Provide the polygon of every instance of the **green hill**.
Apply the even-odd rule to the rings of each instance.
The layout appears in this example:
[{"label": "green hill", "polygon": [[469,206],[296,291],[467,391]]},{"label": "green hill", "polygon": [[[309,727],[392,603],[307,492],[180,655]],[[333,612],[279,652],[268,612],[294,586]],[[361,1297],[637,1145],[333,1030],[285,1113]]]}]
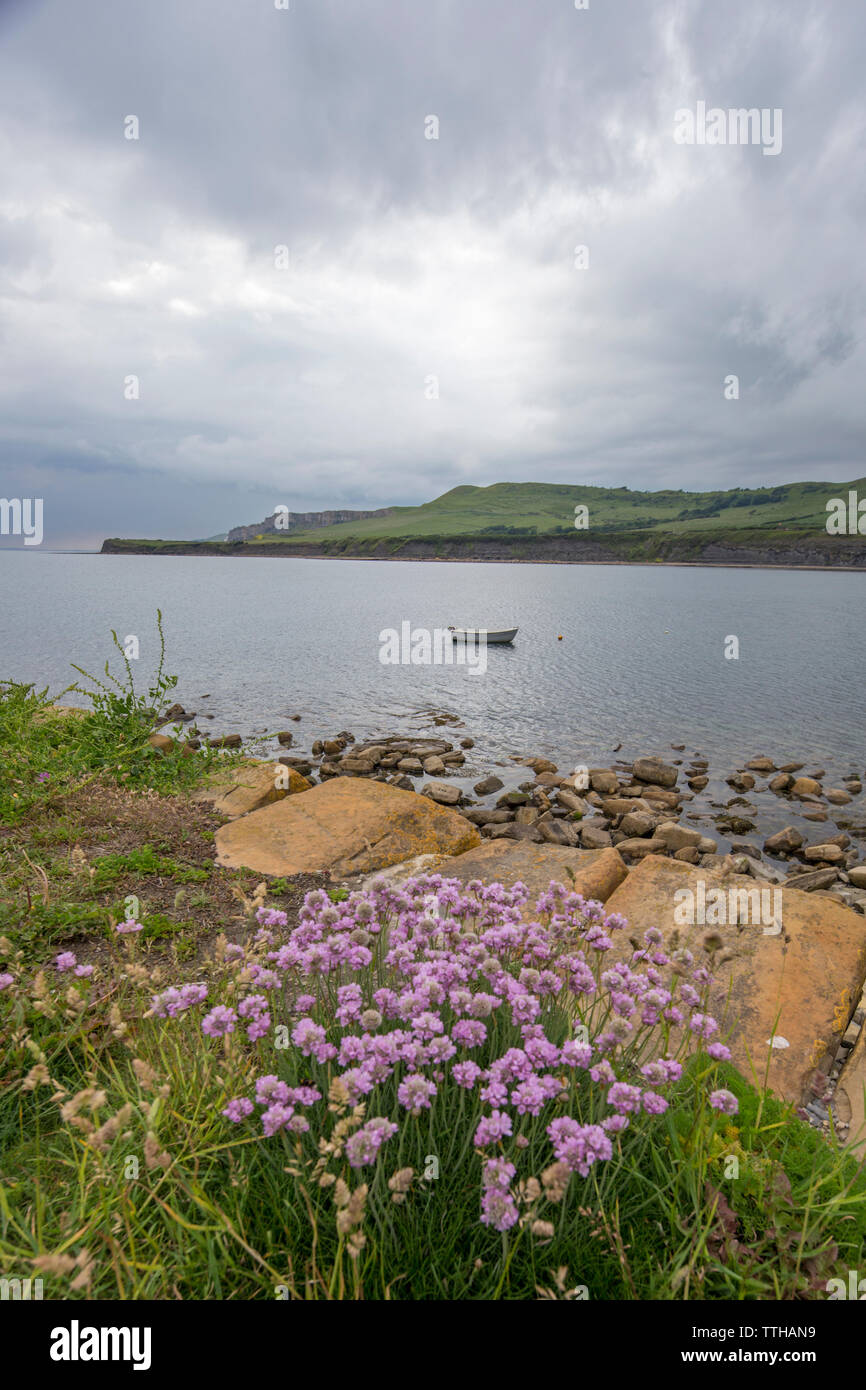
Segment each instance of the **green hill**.
[{"label": "green hill", "polygon": [[779,528],[812,532],[825,529],[827,500],[836,496],[847,497],[848,489],[866,491],[866,478],[849,483],[803,482],[763,488],[707,492],[672,490],[641,492],[628,489],[537,483],[497,483],[487,487],[459,486],[430,502],[416,507],[395,507],[389,516],[335,525],[319,531],[298,531],[289,536],[276,532],[259,542],[288,545],[346,540],[459,536],[524,537],[573,533],[576,505],[587,506],[589,533],[649,530],[676,534],[688,531]]}]

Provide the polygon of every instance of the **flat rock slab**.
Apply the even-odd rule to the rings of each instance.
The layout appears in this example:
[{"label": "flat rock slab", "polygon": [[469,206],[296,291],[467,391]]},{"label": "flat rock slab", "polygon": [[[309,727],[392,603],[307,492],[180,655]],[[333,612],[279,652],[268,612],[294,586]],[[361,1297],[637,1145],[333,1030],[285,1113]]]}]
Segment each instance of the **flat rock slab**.
[{"label": "flat rock slab", "polygon": [[[445,878],[458,878],[463,884],[475,878],[487,884],[497,882],[509,887],[518,881],[524,882],[530,890],[531,905],[548,888],[551,881],[561,882],[586,898],[605,902],[629,873],[616,849],[583,850],[567,847],[500,840],[488,840],[475,849],[440,864],[435,871]],[[575,876],[573,885],[568,873],[569,868]]]},{"label": "flat rock slab", "polygon": [[285,798],[221,827],[216,834],[217,864],[226,867],[246,867],[261,873],[285,876],[329,871],[340,876],[374,872],[421,854],[459,855],[481,843],[477,829],[457,813],[422,796],[381,783],[352,778],[335,778],[300,794]]},{"label": "flat rock slab", "polygon": [[[648,927],[660,928],[667,944],[676,930],[680,942],[704,960],[702,940],[708,930],[720,933],[725,947],[734,952],[732,959],[717,968],[711,1005],[732,1050],[734,1064],[752,1080],[752,1066],[761,1085],[766,1074],[768,1086],[782,1098],[799,1105],[812,1073],[827,1053],[834,1052],[860,995],[866,973],[866,922],[861,915],[833,901],[781,886],[782,930],[777,934],[765,935],[761,925],[676,925],[677,889],[690,889],[696,896],[701,879],[706,893],[712,888],[753,890],[764,888],[772,905],[774,885],[757,885],[750,877],[738,875],[719,876],[658,856],[649,856],[634,868],[606,903],[606,911],[622,913],[629,921],[629,936],[641,936]],[[629,954],[630,948],[620,933],[615,933],[615,955]]]},{"label": "flat rock slab", "polygon": [[851,1113],[847,1144],[860,1162],[866,1161],[866,1025],[861,1029],[859,1037],[843,1069],[836,1092],[843,1092],[850,1106]]},{"label": "flat rock slab", "polygon": [[216,812],[234,818],[243,816],[282,799],[288,795],[301,793],[310,789],[311,784],[295,770],[276,762],[251,762],[229,769],[219,770],[208,779],[207,784],[193,793],[193,800],[210,803]]}]

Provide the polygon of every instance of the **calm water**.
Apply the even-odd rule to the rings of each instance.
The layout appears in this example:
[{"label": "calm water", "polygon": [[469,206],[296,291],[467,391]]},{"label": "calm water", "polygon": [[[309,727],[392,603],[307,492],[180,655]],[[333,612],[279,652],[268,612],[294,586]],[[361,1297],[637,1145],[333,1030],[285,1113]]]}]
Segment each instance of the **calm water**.
[{"label": "calm water", "polygon": [[[201,726],[211,732],[263,733],[284,727],[293,711],[304,716],[293,728],[298,749],[318,736],[349,728],[358,736],[433,729],[432,712],[455,713],[476,742],[478,764],[516,752],[545,754],[562,763],[609,761],[612,748],[622,741],[621,757],[681,743],[729,766],[758,752],[847,771],[866,763],[863,711],[866,653],[862,635],[866,575],[688,568],[191,558],[68,556],[0,551],[0,676],[61,690],[73,677],[70,661],[98,672],[110,652],[109,630],[140,637],[142,659],[134,666],[142,689],[153,666],[156,608],[163,609],[169,669],[180,677],[175,696],[190,709],[216,716]],[[381,665],[379,633],[406,620],[416,627],[520,625],[514,648],[489,648],[486,675],[471,675],[464,666]],[[725,660],[724,641],[730,634],[739,637],[739,660]]]}]

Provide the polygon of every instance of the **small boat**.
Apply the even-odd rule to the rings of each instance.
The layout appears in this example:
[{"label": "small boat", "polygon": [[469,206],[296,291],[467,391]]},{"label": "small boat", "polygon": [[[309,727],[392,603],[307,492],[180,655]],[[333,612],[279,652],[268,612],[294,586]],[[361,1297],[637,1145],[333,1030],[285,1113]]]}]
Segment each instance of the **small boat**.
[{"label": "small boat", "polygon": [[512,642],[518,631],[517,627],[502,630],[482,629],[466,629],[449,626],[448,630],[455,641],[468,641],[476,643],[493,644],[507,644]]}]

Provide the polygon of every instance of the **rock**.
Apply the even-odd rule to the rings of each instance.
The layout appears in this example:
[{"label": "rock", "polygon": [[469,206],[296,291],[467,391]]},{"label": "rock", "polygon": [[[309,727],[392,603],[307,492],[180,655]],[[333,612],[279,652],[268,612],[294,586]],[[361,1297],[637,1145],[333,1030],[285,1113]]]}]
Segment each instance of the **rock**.
[{"label": "rock", "polygon": [[668,788],[675,786],[677,781],[677,769],[658,758],[652,757],[644,757],[635,761],[632,766],[632,776],[639,781]]},{"label": "rock", "polygon": [[460,747],[464,749],[471,749],[475,746],[473,738],[468,737],[460,740]]},{"label": "rock", "polygon": [[803,818],[812,822],[826,822],[828,818],[827,813],[822,810],[814,809],[803,810]]},{"label": "rock", "polygon": [[546,843],[570,846],[576,846],[581,842],[577,827],[570,824],[567,821],[543,818],[537,822],[537,829]]},{"label": "rock", "polygon": [[708,837],[702,837],[697,847],[701,855],[714,855],[718,847],[716,841]]},{"label": "rock", "polygon": [[[641,798],[618,798],[603,799],[601,806],[601,810],[606,817],[611,818],[634,811],[653,813],[653,808],[648,800]],[[558,796],[562,795],[561,791]]]},{"label": "rock", "polygon": [[230,734],[219,738],[212,738],[207,741],[207,746],[213,748],[234,748],[242,746],[242,737],[238,734]]},{"label": "rock", "polygon": [[407,756],[400,759],[397,765],[400,771],[414,775],[421,775],[423,772],[423,765],[418,757]]},{"label": "rock", "polygon": [[788,773],[781,773],[770,780],[768,786],[770,791],[779,794],[789,791],[794,783],[794,778]]},{"label": "rock", "polygon": [[184,722],[189,721],[195,718],[195,713],[188,713],[181,704],[175,703],[168,708],[161,717],[160,723],[179,722]]},{"label": "rock", "polygon": [[584,816],[589,814],[592,808],[589,802],[570,789],[560,787],[556,793],[556,803],[567,811]]},{"label": "rock", "polygon": [[776,770],[776,765],[769,757],[763,756],[759,756],[748,761],[745,765],[747,770],[763,773],[768,773]]},{"label": "rock", "polygon": [[585,849],[594,850],[610,847],[612,843],[610,832],[601,826],[590,821],[582,824],[579,828],[580,842]]},{"label": "rock", "polygon": [[545,772],[537,775],[533,786],[552,789],[558,788],[564,780],[557,774]]},{"label": "rock", "polygon": [[673,792],[656,785],[647,785],[642,788],[642,797],[648,801],[665,806],[671,809],[676,808],[685,794]]},{"label": "rock", "polygon": [[456,812],[414,792],[401,791],[382,782],[351,778],[335,778],[298,796],[290,796],[221,827],[216,834],[217,863],[225,867],[246,867],[260,873],[284,876],[329,871],[340,876],[374,871],[423,853],[459,854],[480,844],[479,831]]},{"label": "rock", "polygon": [[739,791],[747,791],[752,789],[755,785],[755,778],[749,773],[736,773],[727,779],[727,784]]},{"label": "rock", "polygon": [[556,773],[558,769],[556,764],[547,759],[541,758],[523,758],[521,765],[530,767],[537,775],[541,773]]},{"label": "rock", "polygon": [[465,764],[465,756],[462,752],[456,751],[446,752],[440,755],[444,764],[451,766],[459,766]]},{"label": "rock", "polygon": [[679,861],[696,865],[700,863],[701,856],[698,848],[687,846],[675,851],[674,858]]},{"label": "rock", "polygon": [[526,804],[529,798],[525,792],[513,791],[509,791],[497,800],[497,806],[515,807]]},{"label": "rock", "polygon": [[629,838],[617,842],[616,847],[621,854],[627,855],[632,858],[642,858],[648,855],[659,855],[664,853],[666,847],[663,841],[653,838]]},{"label": "rock", "polygon": [[846,1111],[850,1112],[847,1144],[861,1165],[866,1157],[866,1074],[866,1028],[862,1028],[842,1072],[835,1094],[840,1099],[844,1097]]},{"label": "rock", "polygon": [[626,837],[644,837],[652,834],[657,823],[657,817],[651,813],[635,811],[630,812],[623,816],[618,827]]},{"label": "rock", "polygon": [[830,864],[838,863],[844,858],[843,851],[838,845],[823,843],[818,845],[807,846],[803,851],[803,857],[810,862],[824,862]]},{"label": "rock", "polygon": [[805,873],[796,873],[788,876],[786,883],[790,886],[804,892],[812,892],[816,890],[823,889],[836,882],[838,876],[835,868],[830,867]]},{"label": "rock", "polygon": [[591,789],[601,794],[615,793],[619,785],[616,773],[608,769],[589,769],[589,776]]},{"label": "rock", "polygon": [[539,818],[540,812],[535,806],[522,806],[517,808],[516,812],[514,816],[514,821],[519,824],[534,824]]},{"label": "rock", "polygon": [[482,836],[486,839],[498,840],[505,839],[513,841],[528,841],[534,843],[542,843],[542,837],[538,829],[533,825],[518,824],[514,821],[507,825],[495,826],[485,826],[482,830]]},{"label": "rock", "polygon": [[828,789],[825,794],[826,800],[832,804],[837,805],[842,805],[850,803],[852,798],[847,791],[840,789]]},{"label": "rock", "polygon": [[449,806],[456,805],[460,799],[460,792],[459,788],[444,782],[432,781],[425,785],[421,794],[430,798],[438,804]]},{"label": "rock", "polygon": [[440,775],[445,773],[446,769],[446,765],[438,755],[431,755],[423,761],[423,769],[426,775]]},{"label": "rock", "polygon": [[820,796],[822,791],[821,784],[817,781],[811,778],[805,777],[797,777],[790,788],[790,795],[798,799],[803,799]]},{"label": "rock", "polygon": [[866,865],[858,865],[848,869],[848,876],[851,884],[857,888],[866,889]]},{"label": "rock", "polygon": [[328,739],[323,742],[323,750],[326,755],[333,757],[343,752],[346,746],[346,740],[341,737],[336,739]]},{"label": "rock", "polygon": [[376,765],[374,760],[362,755],[357,755],[353,753],[344,755],[340,762],[341,770],[351,774],[368,775],[375,771]]},{"label": "rock", "polygon": [[320,757],[324,750],[323,740],[317,739],[312,743],[312,755],[315,757]]},{"label": "rock", "polygon": [[504,785],[503,781],[495,775],[489,775],[474,785],[473,789],[476,795],[481,796],[489,795],[501,789]]},{"label": "rock", "polygon": [[279,731],[276,736],[280,745],[288,747],[292,745],[293,741],[293,733],[290,731]]},{"label": "rock", "polygon": [[288,717],[295,722],[300,722],[302,718],[301,714],[296,713],[288,716]]},{"label": "rock", "polygon": [[779,766],[779,771],[782,773],[795,773],[803,768],[804,764],[801,762],[790,762]]},{"label": "rock", "polygon": [[443,862],[448,862],[450,857],[446,855],[432,853],[417,856],[373,873],[360,880],[353,878],[346,880],[346,886],[352,886],[356,892],[368,887],[376,880],[383,880],[397,887],[411,878],[415,878],[436,873]]},{"label": "rock", "polygon": [[464,812],[465,817],[473,823],[482,826],[490,824],[500,824],[511,823],[514,814],[506,808],[496,809],[477,808],[468,810]]},{"label": "rock", "polygon": [[691,790],[698,792],[704,789],[708,784],[708,778],[704,776],[697,777],[693,777],[688,780],[688,785]]},{"label": "rock", "polygon": [[748,818],[734,815],[724,815],[717,818],[717,824],[722,831],[737,835],[747,834],[755,829],[755,822]]},{"label": "rock", "polygon": [[211,804],[215,812],[233,818],[243,816],[291,795],[309,791],[310,783],[293,768],[288,768],[279,762],[248,763],[239,767],[215,772],[206,782],[205,786],[193,793],[192,799]]},{"label": "rock", "polygon": [[536,899],[548,890],[551,881],[560,882],[571,890],[572,882],[568,870],[574,875],[573,890],[588,900],[606,901],[627,875],[627,870],[616,850],[609,848],[598,850],[584,850],[550,845],[512,844],[505,840],[499,839],[490,841],[440,866],[438,872],[445,878],[457,877],[464,884],[476,878],[487,884],[497,882],[509,887],[518,881],[524,882],[531,891],[526,913],[530,920],[536,916],[534,906]]},{"label": "rock", "polygon": [[676,852],[685,848],[699,849],[704,837],[699,830],[680,825],[675,822],[667,821],[656,827],[655,835],[669,851]]},{"label": "rock", "polygon": [[[786,885],[777,890],[782,896],[783,934],[765,935],[760,925],[717,926],[729,955],[724,965],[717,964],[710,1008],[722,1026],[733,1028],[729,1041],[735,1063],[748,1077],[753,1067],[783,1099],[798,1105],[820,1058],[834,1046],[847,1021],[847,1001],[857,999],[866,973],[866,922],[848,908],[803,894]],[[684,888],[698,896],[699,879],[708,893],[706,872],[675,861],[651,856],[635,868],[606,902],[606,913],[620,912],[629,920],[629,936],[640,936],[649,926],[660,928],[667,943],[676,930],[681,942],[701,958],[705,925],[688,926],[675,921],[675,912],[682,916],[683,896],[674,895]],[[727,891],[761,893],[748,879],[733,878],[713,885]],[[611,957],[628,956],[632,949],[622,932],[616,932]],[[788,1046],[770,1047],[771,1038],[784,1039]]]},{"label": "rock", "polygon": [[785,853],[790,854],[801,848],[804,842],[804,838],[797,828],[789,825],[782,830],[768,837],[764,842],[763,848],[767,852],[773,854]]},{"label": "rock", "polygon": [[[149,736],[147,741],[148,745],[164,755],[171,752],[175,748],[175,743],[173,739],[167,736],[156,733]],[[214,746],[212,742],[209,746]]]}]

